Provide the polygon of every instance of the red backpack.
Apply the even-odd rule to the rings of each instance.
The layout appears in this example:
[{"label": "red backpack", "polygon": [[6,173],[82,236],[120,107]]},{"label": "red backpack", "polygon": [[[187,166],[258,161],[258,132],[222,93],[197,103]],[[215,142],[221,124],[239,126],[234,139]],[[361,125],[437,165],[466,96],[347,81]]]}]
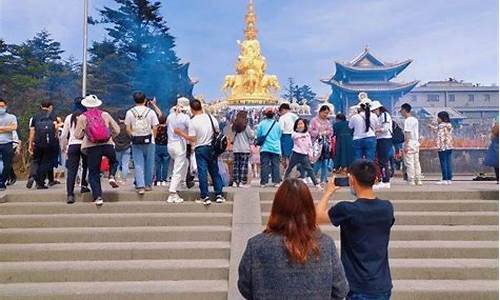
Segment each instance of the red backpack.
[{"label": "red backpack", "polygon": [[86,135],[88,139],[91,143],[104,143],[108,142],[111,137],[110,129],[106,125],[106,123],[102,115],[103,113],[102,111],[96,108],[88,109],[84,114],[87,120],[87,124],[85,130]]}]

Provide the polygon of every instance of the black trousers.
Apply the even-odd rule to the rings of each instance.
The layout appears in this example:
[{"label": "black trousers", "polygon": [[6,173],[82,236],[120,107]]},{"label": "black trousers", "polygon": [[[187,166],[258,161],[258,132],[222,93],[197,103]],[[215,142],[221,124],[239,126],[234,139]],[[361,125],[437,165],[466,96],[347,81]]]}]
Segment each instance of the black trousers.
[{"label": "black trousers", "polygon": [[34,152],[34,160],[36,161],[37,167],[35,178],[37,186],[41,186],[45,185],[45,180],[48,178],[49,182],[54,180],[53,175],[53,169],[54,165],[53,163],[58,154],[57,148],[60,146],[56,145],[41,148],[35,145]]},{"label": "black trousers", "polygon": [[88,186],[87,179],[87,156],[82,153],[80,144],[76,144],[74,145],[69,145],[67,152],[66,169],[67,167],[67,178],[66,183],[67,195],[74,195],[74,188],[77,175],[81,159],[82,163],[82,177],[81,182],[82,186]]},{"label": "black trousers", "polygon": [[[100,176],[100,167],[103,156],[107,157],[109,161],[109,165],[112,166],[116,163],[116,155],[115,150],[113,145],[104,144],[92,147],[86,149],[87,157],[87,161],[89,177],[89,183],[92,191],[92,195],[94,200],[102,196],[102,192]],[[110,174],[110,176],[114,176],[116,174]]]},{"label": "black trousers", "polygon": [[292,155],[291,155],[289,164],[284,176],[286,178],[288,178],[290,174],[294,167],[298,165],[298,169],[302,174],[302,172],[306,172],[311,179],[314,185],[317,185],[317,181],[315,177],[314,172],[309,159],[308,155],[295,152],[292,152]]},{"label": "black trousers", "polygon": [[12,167],[12,162],[14,154],[13,146],[12,143],[7,143],[5,144],[0,144],[0,154],[2,158],[3,166],[3,170],[1,174],[0,175],[0,188],[4,188],[7,186],[5,185],[7,178],[8,180]]}]

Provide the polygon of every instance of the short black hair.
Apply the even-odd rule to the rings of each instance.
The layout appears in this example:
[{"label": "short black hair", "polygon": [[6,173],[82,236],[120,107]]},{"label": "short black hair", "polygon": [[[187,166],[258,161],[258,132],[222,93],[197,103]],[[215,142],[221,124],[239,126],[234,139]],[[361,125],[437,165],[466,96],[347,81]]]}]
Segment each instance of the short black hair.
[{"label": "short black hair", "polygon": [[43,100],[41,103],[41,107],[44,108],[48,108],[54,105],[53,104],[50,100]]},{"label": "short black hair", "polygon": [[446,123],[449,123],[450,121],[450,117],[448,113],[449,112],[443,111],[442,111],[438,113],[437,117],[442,121]]},{"label": "short black hair", "polygon": [[299,118],[295,121],[293,129],[295,131],[297,131],[298,124],[301,120],[304,124],[304,128],[305,128],[304,132],[307,132],[308,130],[308,121],[306,119],[302,118]]},{"label": "short black hair", "polygon": [[331,111],[330,107],[328,105],[324,104],[320,107],[319,112],[327,111],[325,110]]},{"label": "short black hair", "polygon": [[349,173],[355,177],[358,184],[364,187],[372,187],[375,183],[377,175],[376,168],[375,164],[371,161],[363,159],[359,159],[354,161],[350,167]]},{"label": "short black hair", "polygon": [[136,104],[141,104],[145,103],[146,99],[146,95],[142,92],[138,91],[133,93],[133,98]]},{"label": "short black hair", "polygon": [[279,111],[281,111],[285,109],[288,110],[290,110],[290,107],[288,103],[282,103],[279,107]]},{"label": "short black hair", "polygon": [[197,99],[194,99],[190,101],[190,108],[195,111],[200,111],[202,110],[202,106],[201,101]]},{"label": "short black hair", "polygon": [[407,113],[411,112],[412,108],[412,106],[408,103],[403,103],[405,104],[401,105],[401,109],[407,112]]},{"label": "short black hair", "polygon": [[5,103],[3,104],[7,105],[7,101],[3,98],[0,97],[0,102]]},{"label": "short black hair", "polygon": [[340,113],[339,112],[336,116],[336,120],[342,121],[346,121],[346,116],[344,114]]}]

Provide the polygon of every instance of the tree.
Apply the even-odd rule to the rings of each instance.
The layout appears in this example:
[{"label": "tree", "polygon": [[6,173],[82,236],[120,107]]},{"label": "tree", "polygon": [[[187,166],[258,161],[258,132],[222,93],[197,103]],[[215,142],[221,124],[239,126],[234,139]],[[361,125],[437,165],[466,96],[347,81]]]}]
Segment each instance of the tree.
[{"label": "tree", "polygon": [[168,107],[174,103],[179,90],[180,80],[180,68],[179,59],[174,51],[175,39],[169,32],[169,28],[159,12],[161,5],[160,1],[152,3],[148,0],[114,0],[120,6],[116,9],[105,7],[99,11],[100,19],[96,20],[91,19],[90,24],[105,24],[109,39],[102,42],[93,43],[90,72],[93,79],[90,90],[103,90],[106,96],[116,103],[121,103],[124,99],[128,99],[133,90],[141,90],[150,96],[156,96],[161,106]]},{"label": "tree", "polygon": [[291,77],[289,77],[287,87],[285,87],[285,91],[282,95],[283,98],[290,102],[294,99],[301,103],[305,101],[309,106],[316,98],[317,94],[307,85],[303,85],[299,87],[299,85],[295,83],[294,79]]}]

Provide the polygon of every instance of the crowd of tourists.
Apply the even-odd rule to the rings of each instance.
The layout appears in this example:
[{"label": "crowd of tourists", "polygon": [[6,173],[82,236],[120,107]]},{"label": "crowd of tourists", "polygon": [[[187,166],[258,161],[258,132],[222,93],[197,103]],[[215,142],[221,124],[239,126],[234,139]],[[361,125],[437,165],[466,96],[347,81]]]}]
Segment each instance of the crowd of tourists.
[{"label": "crowd of tourists", "polygon": [[[412,114],[412,106],[406,102],[399,110],[404,122],[401,127],[380,102],[365,98],[352,108],[349,116],[333,113],[333,107],[327,103],[320,105],[315,116],[310,120],[300,117],[291,110],[289,103],[283,103],[278,107],[268,107],[250,112],[243,110],[235,111],[225,119],[206,113],[199,100],[182,98],[166,113],[162,112],[153,99],[148,99],[143,92],[135,92],[132,97],[135,105],[128,110],[113,115],[101,109],[102,102],[96,95],[74,98],[71,115],[58,119],[51,101],[42,101],[38,112],[30,119],[27,146],[31,158],[27,188],[46,189],[59,183],[60,174],[66,174],[67,203],[75,203],[75,186],[79,183],[81,193],[91,192],[96,205],[103,205],[101,178],[106,175],[109,184],[114,188],[133,183],[138,194],[143,195],[155,186],[168,187],[167,203],[179,203],[184,201],[178,191],[184,186],[191,188],[197,175],[200,192],[199,202],[207,205],[213,202],[224,203],[223,186],[232,185],[241,188],[250,187],[252,178],[259,178],[261,187],[273,186],[278,188],[284,178],[297,177],[321,190],[332,172],[345,178],[353,161],[363,159],[375,162],[378,180],[373,189],[390,188],[398,159],[404,161],[401,168],[404,176],[410,185],[422,185],[422,174],[419,157],[420,123]],[[12,157],[21,150],[21,142],[18,137],[16,117],[7,112],[7,100],[0,99],[0,150],[2,169],[0,180],[0,191],[15,182],[16,175],[12,167]],[[435,122],[428,124],[428,129],[434,133],[443,177],[437,184],[451,184],[453,179],[452,164],[453,130],[448,113],[444,111],[438,114]],[[498,178],[498,161],[492,153],[484,162],[494,168]],[[493,135],[490,150],[498,154],[498,130]],[[231,153],[229,165],[221,157],[224,152]],[[209,184],[214,185],[215,199],[209,197]],[[134,171],[133,179],[128,180],[132,162]]]}]

